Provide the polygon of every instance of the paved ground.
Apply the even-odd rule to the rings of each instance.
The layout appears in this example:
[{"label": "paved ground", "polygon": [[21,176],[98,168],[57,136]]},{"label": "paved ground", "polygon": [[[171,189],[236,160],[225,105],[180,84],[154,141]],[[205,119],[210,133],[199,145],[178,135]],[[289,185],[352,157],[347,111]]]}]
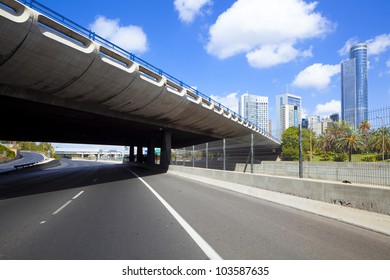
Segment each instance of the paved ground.
[{"label": "paved ground", "polygon": [[75,161],[60,168],[16,174],[0,175],[0,185],[7,186],[0,192],[0,259],[206,259],[211,257],[227,259],[390,259],[390,237],[343,223],[252,197],[173,175],[122,165],[110,165],[78,166]]},{"label": "paved ground", "polygon": [[42,154],[38,153],[25,151],[20,151],[21,158],[9,161],[10,162],[2,163],[0,165],[0,173],[11,171],[15,169],[14,166],[17,165],[31,163],[39,162],[44,160],[44,156]]}]

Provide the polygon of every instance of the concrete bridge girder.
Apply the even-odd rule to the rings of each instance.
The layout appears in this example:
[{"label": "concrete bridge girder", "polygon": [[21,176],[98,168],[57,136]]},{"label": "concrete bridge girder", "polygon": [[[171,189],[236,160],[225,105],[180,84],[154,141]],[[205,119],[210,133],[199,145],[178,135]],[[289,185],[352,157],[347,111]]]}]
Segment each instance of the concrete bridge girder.
[{"label": "concrete bridge girder", "polygon": [[153,102],[163,91],[165,87],[166,83],[166,78],[156,75],[150,76],[146,76],[141,72],[140,72],[127,88],[119,94],[113,98],[103,104],[108,106],[112,109],[117,110],[123,112],[132,112],[142,108]]},{"label": "concrete bridge girder", "polygon": [[2,32],[0,32],[0,41],[7,42],[7,44],[0,44],[0,66],[6,58],[12,54],[23,41],[27,35],[32,24],[32,16],[29,10],[19,3],[14,1],[6,0],[5,2],[9,8],[8,10],[5,6],[0,6],[0,28]]},{"label": "concrete bridge girder", "polygon": [[200,107],[199,104],[200,106],[201,99],[190,92],[188,90],[184,89],[183,91],[184,95],[180,98],[181,100],[180,107],[173,110],[169,112],[165,112],[162,116],[157,117],[157,119],[168,122],[174,125],[177,123],[175,122],[185,119],[189,116],[193,115],[197,112]]},{"label": "concrete bridge girder", "polygon": [[[54,30],[64,29],[64,27],[35,12],[31,12],[32,24],[27,35],[23,41],[0,67],[0,83],[15,85],[46,93],[51,93],[60,90],[64,88],[82,75],[91,64],[96,54],[95,46],[92,42],[80,35],[70,30],[65,35]],[[9,17],[6,26],[12,26],[16,23]],[[46,26],[50,22],[51,27]]]},{"label": "concrete bridge girder", "polygon": [[132,112],[133,114],[145,117],[150,117],[159,119],[161,118],[169,112],[177,111],[181,112],[185,110],[185,106],[182,106],[185,98],[185,90],[181,89],[182,90],[174,90],[170,87],[166,86],[158,97],[151,102],[150,104]]},{"label": "concrete bridge girder", "polygon": [[[192,143],[199,143],[200,139],[214,140],[245,135],[256,132],[256,129],[243,120],[220,108],[215,104],[197,95],[195,91],[184,88],[160,74],[155,73],[120,54],[96,43],[47,17],[13,0],[0,0],[5,6],[0,5],[0,83],[2,91],[0,95],[15,98],[15,100],[6,100],[16,108],[20,106],[16,100],[31,101],[33,106],[42,102],[46,105],[36,107],[55,115],[55,121],[61,120],[61,115],[52,111],[64,107],[64,111],[75,115],[68,121],[72,123],[77,116],[81,116],[81,111],[88,114],[90,122],[94,115],[107,127],[108,123],[121,118],[120,124],[128,124],[127,131],[133,127],[140,133],[147,132],[146,139],[160,129],[172,130],[173,146],[189,145],[192,139],[186,139],[189,135],[198,139]],[[121,143],[126,137],[116,135]],[[269,142],[278,146],[272,139],[263,138]],[[94,133],[87,133],[88,137],[95,137]],[[55,132],[55,138],[60,136],[61,132]],[[132,137],[127,139],[141,139],[142,137]],[[88,127],[87,123],[79,127]],[[144,138],[143,143],[149,141]],[[125,127],[119,125],[115,128]]]},{"label": "concrete bridge girder", "polygon": [[67,87],[55,94],[64,98],[75,98],[79,101],[84,102],[90,101],[96,103],[102,103],[112,98],[127,88],[136,77],[138,70],[138,64],[133,63],[106,49],[100,46],[96,45],[99,51],[92,63],[84,73],[80,77]]}]

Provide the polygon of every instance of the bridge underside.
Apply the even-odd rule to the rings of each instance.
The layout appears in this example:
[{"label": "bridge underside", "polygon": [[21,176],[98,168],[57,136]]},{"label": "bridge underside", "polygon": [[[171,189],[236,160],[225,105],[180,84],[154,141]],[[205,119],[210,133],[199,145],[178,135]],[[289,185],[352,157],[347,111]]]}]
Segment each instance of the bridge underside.
[{"label": "bridge underside", "polygon": [[[83,105],[83,110],[78,110],[74,108],[67,108],[63,106],[50,104],[2,95],[2,93],[11,91],[14,95],[18,96],[23,95],[24,90],[11,89],[8,87],[0,86],[0,107],[1,131],[0,136],[1,140],[31,141],[96,144],[119,145],[141,145],[147,147],[152,138],[158,147],[163,132],[168,131],[171,133],[171,140],[172,148],[177,148],[221,139],[212,136],[188,131],[173,127],[164,127],[152,122],[138,118],[131,118],[127,115],[122,117],[114,112],[109,112],[111,116],[104,115],[96,113],[98,108],[95,105],[88,113]],[[61,103],[57,99],[55,103]]]},{"label": "bridge underside", "polygon": [[[175,78],[139,59],[135,61],[134,56],[100,37],[98,41],[78,25],[69,27],[50,18],[54,12],[47,9],[45,15],[13,0],[0,0],[0,96],[1,140],[22,140],[56,142],[122,145],[133,147],[148,147],[151,152],[153,147],[161,147],[162,161],[169,164],[170,148],[179,148],[222,139],[233,138],[255,134],[264,150],[274,150],[280,148],[280,142],[271,135],[215,101]],[[150,162],[153,154],[147,156]],[[128,158],[132,159],[135,155],[130,154]]]}]

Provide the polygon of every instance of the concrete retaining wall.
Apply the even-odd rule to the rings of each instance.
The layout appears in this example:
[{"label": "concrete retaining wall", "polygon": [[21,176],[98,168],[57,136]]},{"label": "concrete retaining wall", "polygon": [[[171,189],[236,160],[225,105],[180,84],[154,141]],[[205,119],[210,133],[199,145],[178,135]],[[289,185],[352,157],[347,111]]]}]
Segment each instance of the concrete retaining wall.
[{"label": "concrete retaining wall", "polygon": [[178,166],[170,166],[169,170],[181,172],[209,178],[221,180],[253,187],[283,193],[293,195],[300,197],[356,208],[384,214],[390,215],[390,188],[384,187],[375,187],[352,184],[347,184],[335,182],[324,181],[309,179],[304,179],[265,175],[261,174],[251,174],[239,172],[226,171],[207,169]]},{"label": "concrete retaining wall", "polygon": [[[378,185],[385,186],[390,186],[390,163],[386,162],[305,162],[303,164],[304,178],[316,179],[341,182],[345,180],[349,181],[353,183]],[[254,173],[269,175],[286,176],[299,177],[299,162],[272,161],[264,161],[260,164],[254,164]],[[235,170],[236,171],[243,171],[246,164],[237,164]]]}]

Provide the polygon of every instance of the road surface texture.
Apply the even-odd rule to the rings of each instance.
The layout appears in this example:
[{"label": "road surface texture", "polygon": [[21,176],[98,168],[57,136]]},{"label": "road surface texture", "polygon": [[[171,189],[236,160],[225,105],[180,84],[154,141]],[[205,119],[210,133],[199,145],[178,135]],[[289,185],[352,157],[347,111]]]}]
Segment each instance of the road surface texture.
[{"label": "road surface texture", "polygon": [[65,160],[60,167],[40,171],[0,174],[0,259],[115,259],[206,259],[210,258],[241,259],[390,259],[390,237],[287,207],[169,174],[127,165],[113,165]]}]

